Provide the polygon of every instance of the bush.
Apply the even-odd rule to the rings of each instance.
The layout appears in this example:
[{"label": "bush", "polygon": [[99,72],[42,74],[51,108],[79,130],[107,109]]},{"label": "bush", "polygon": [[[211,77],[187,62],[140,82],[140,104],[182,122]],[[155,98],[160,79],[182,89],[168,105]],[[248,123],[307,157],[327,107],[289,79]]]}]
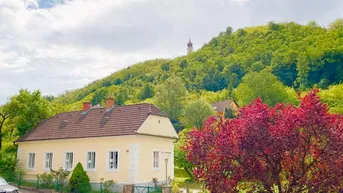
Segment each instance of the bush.
[{"label": "bush", "polygon": [[47,189],[52,188],[53,175],[45,172],[46,173],[40,174],[38,174],[37,177],[41,183],[41,188],[45,188]]},{"label": "bush", "polygon": [[71,191],[71,192],[78,193],[87,193],[91,191],[90,179],[86,172],[85,172],[81,163],[78,163],[74,169],[71,178],[69,179],[69,183]]},{"label": "bush", "polygon": [[115,183],[115,182],[114,180],[110,180],[104,181],[104,178],[102,178],[101,181],[103,185],[103,193],[110,193],[114,192],[112,191],[114,187]]},{"label": "bush", "polygon": [[14,181],[15,179],[15,170],[17,163],[15,156],[15,155],[8,153],[10,154],[3,153],[5,154],[0,154],[0,175],[8,181]]},{"label": "bush", "polygon": [[56,184],[56,190],[58,191],[62,191],[64,187],[64,183],[67,177],[69,176],[70,172],[66,170],[65,170],[61,167],[57,170],[55,170],[51,169],[52,176],[54,177]]}]

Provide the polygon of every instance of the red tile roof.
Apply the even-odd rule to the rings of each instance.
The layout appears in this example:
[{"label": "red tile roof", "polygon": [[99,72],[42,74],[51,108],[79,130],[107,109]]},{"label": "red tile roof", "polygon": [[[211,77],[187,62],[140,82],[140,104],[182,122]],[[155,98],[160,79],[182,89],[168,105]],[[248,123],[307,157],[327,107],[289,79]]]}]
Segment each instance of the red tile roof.
[{"label": "red tile roof", "polygon": [[158,108],[150,104],[134,104],[136,105],[115,106],[110,109],[106,109],[102,107],[98,108],[92,108],[86,112],[78,111],[62,113],[54,116],[43,121],[28,133],[16,141],[18,142],[45,140],[60,139],[77,138],[96,137],[113,136],[126,135],[133,135],[140,127],[150,114],[152,114],[166,117],[166,114],[162,113]]}]

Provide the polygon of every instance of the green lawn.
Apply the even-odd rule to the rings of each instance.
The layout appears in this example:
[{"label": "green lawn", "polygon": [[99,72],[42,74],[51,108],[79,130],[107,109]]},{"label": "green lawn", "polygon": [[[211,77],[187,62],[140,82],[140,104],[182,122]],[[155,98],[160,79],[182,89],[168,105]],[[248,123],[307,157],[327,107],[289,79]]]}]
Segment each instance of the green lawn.
[{"label": "green lawn", "polygon": [[[180,188],[186,188],[186,181],[190,178],[186,171],[182,168],[179,168],[175,167],[174,170],[174,174],[175,178],[174,180],[178,183]],[[196,182],[190,182],[188,185],[189,188],[192,189],[201,189],[201,184],[200,184]]]}]

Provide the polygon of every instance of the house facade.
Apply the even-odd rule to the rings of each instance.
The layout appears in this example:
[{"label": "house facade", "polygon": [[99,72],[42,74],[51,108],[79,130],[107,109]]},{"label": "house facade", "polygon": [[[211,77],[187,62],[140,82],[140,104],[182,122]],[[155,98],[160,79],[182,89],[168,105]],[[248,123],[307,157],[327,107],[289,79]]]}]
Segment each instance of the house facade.
[{"label": "house facade", "polygon": [[95,108],[91,108],[89,103],[84,103],[82,111],[62,113],[43,121],[35,128],[15,142],[18,144],[18,156],[19,164],[26,171],[25,179],[35,180],[37,174],[41,174],[45,172],[49,172],[50,168],[55,169],[62,168],[72,171],[79,161],[83,166],[89,176],[92,183],[99,183],[101,178],[108,180],[114,179],[118,184],[131,184],[142,185],[151,184],[152,178],[156,178],[161,181],[165,180],[166,172],[166,158],[167,160],[167,176],[174,179],[174,143],[178,137],[168,117],[154,106],[150,104],[141,104],[121,106],[116,106],[113,99],[106,100],[106,108],[99,107]]}]

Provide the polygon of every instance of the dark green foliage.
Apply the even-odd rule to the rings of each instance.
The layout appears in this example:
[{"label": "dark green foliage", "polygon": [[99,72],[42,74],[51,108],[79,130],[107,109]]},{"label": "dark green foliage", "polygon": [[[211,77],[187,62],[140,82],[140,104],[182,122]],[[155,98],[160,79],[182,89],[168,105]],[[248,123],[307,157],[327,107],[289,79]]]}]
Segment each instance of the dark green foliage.
[{"label": "dark green foliage", "polygon": [[236,117],[236,116],[233,109],[231,108],[226,108],[224,114],[224,118],[228,118],[231,119]]},{"label": "dark green foliage", "polygon": [[71,177],[69,180],[69,185],[72,193],[87,193],[91,191],[90,179],[89,178],[86,172],[85,172],[81,163],[78,163],[74,169]]},{"label": "dark green foliage", "polygon": [[5,180],[10,181],[14,181],[15,179],[15,174],[16,164],[17,164],[15,152],[9,152],[5,150],[4,152],[0,152],[0,176],[4,178]]},{"label": "dark green foliage", "polygon": [[170,67],[170,64],[169,63],[165,63],[161,65],[161,69],[164,71],[169,71]]},{"label": "dark green foliage", "polygon": [[145,100],[145,99],[153,97],[154,93],[154,88],[149,84],[145,84],[142,90],[141,91],[139,96],[140,100]]},{"label": "dark green foliage", "polygon": [[128,92],[129,92],[127,88],[123,87],[125,88],[121,88],[119,91],[115,92],[114,96],[116,104],[117,105],[124,105],[126,100],[128,100],[129,96]]},{"label": "dark green foliage", "polygon": [[91,99],[91,104],[94,105],[101,104],[106,98],[108,94],[108,91],[104,89],[101,89],[97,91],[94,94],[94,96],[92,100]]},{"label": "dark green foliage", "polygon": [[183,124],[178,120],[173,120],[171,121],[174,128],[175,128],[176,132],[178,132],[184,129],[185,128]]},{"label": "dark green foliage", "polygon": [[186,68],[188,64],[187,61],[188,60],[182,60],[179,65],[180,68],[182,69]]},{"label": "dark green foliage", "polygon": [[114,85],[120,85],[122,82],[123,81],[119,78],[116,78],[114,82]]},{"label": "dark green foliage", "polygon": [[227,87],[227,85],[226,80],[222,74],[213,70],[209,72],[208,72],[207,76],[206,74],[203,80],[203,87],[205,90],[212,91],[218,91],[223,89]]}]

